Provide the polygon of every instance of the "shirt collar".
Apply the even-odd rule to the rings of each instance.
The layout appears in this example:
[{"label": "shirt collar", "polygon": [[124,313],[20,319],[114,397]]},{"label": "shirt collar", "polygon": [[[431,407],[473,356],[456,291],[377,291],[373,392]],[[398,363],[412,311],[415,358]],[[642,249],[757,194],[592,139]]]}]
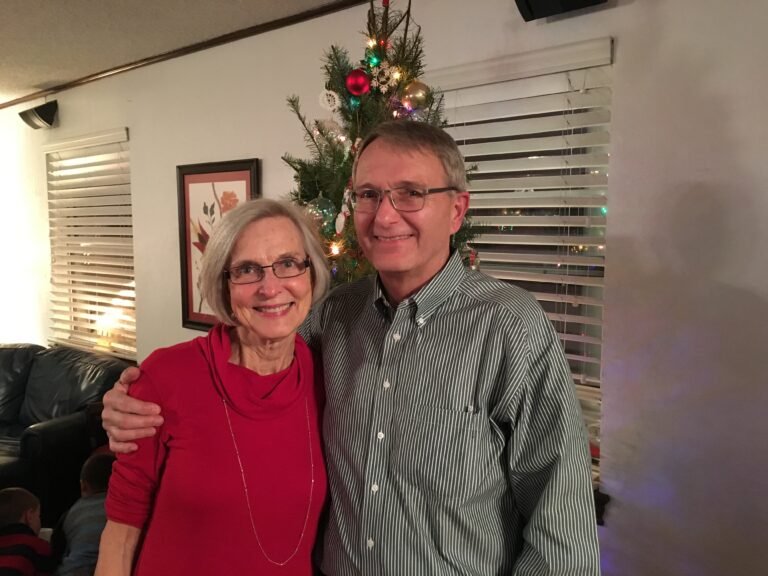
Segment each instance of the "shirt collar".
[{"label": "shirt collar", "polygon": [[[457,250],[453,250],[445,266],[423,287],[414,295],[404,301],[403,304],[408,305],[415,302],[416,308],[416,322],[420,326],[447,300],[463,280],[467,273],[460,256]],[[386,295],[378,274],[374,283],[372,295],[373,304],[382,313],[388,316],[394,312],[386,299]]]}]

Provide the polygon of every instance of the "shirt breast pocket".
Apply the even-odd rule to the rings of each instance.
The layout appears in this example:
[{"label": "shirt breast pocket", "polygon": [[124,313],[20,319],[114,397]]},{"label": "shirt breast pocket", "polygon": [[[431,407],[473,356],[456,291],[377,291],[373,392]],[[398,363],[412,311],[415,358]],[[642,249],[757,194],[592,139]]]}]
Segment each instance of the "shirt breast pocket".
[{"label": "shirt breast pocket", "polygon": [[464,500],[471,495],[475,484],[474,479],[480,419],[478,413],[431,406],[416,406],[404,413],[393,453],[393,471],[399,481],[424,492],[428,495],[445,500]]}]

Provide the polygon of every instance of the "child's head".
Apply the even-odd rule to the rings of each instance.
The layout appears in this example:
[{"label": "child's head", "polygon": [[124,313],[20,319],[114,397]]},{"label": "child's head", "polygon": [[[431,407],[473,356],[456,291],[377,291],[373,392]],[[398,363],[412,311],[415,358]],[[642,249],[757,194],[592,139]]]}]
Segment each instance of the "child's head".
[{"label": "child's head", "polygon": [[82,495],[86,496],[104,492],[107,490],[112,469],[112,465],[115,460],[115,456],[110,453],[95,454],[88,458],[81,469],[81,475],[80,482]]},{"label": "child's head", "polygon": [[40,501],[34,494],[22,488],[13,487],[0,490],[0,528],[11,524],[20,523],[27,524],[37,535],[41,529],[40,510]]}]

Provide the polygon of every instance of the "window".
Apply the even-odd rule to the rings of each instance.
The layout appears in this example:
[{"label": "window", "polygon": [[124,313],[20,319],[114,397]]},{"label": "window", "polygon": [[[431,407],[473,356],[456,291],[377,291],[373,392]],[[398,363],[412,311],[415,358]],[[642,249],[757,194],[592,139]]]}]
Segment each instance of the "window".
[{"label": "window", "polygon": [[[593,461],[593,479],[598,480],[601,398],[601,361],[604,275],[605,271],[610,112],[611,96],[610,38],[499,61],[488,64],[486,82],[476,67],[469,76],[474,85],[456,79],[451,90],[445,92],[445,110],[451,135],[457,140],[469,166],[474,167],[470,175],[470,215],[480,233],[473,243],[480,269],[491,276],[520,285],[535,295],[555,327],[569,363],[588,430]],[[462,76],[455,70],[441,76],[444,82]],[[537,66],[549,73],[541,74],[534,71]],[[440,86],[440,76],[429,81]]]},{"label": "window", "polygon": [[135,327],[135,292],[133,256],[132,210],[130,188],[130,159],[127,130],[123,129],[45,146],[51,250],[50,342],[103,352],[129,359],[136,358]]}]

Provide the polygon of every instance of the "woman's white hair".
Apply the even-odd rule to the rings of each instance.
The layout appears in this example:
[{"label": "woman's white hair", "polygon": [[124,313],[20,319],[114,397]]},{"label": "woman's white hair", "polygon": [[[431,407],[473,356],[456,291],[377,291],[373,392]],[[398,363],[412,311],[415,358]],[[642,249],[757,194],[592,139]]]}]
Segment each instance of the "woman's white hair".
[{"label": "woman's white hair", "polygon": [[290,202],[267,199],[254,199],[246,202],[228,212],[214,231],[206,245],[200,278],[202,294],[216,316],[222,323],[233,324],[228,280],[224,271],[229,267],[232,251],[244,228],[253,222],[269,217],[285,217],[292,221],[300,233],[305,250],[311,262],[310,271],[313,290],[313,303],[319,301],[329,289],[331,278],[319,235],[309,218],[303,210]]}]

